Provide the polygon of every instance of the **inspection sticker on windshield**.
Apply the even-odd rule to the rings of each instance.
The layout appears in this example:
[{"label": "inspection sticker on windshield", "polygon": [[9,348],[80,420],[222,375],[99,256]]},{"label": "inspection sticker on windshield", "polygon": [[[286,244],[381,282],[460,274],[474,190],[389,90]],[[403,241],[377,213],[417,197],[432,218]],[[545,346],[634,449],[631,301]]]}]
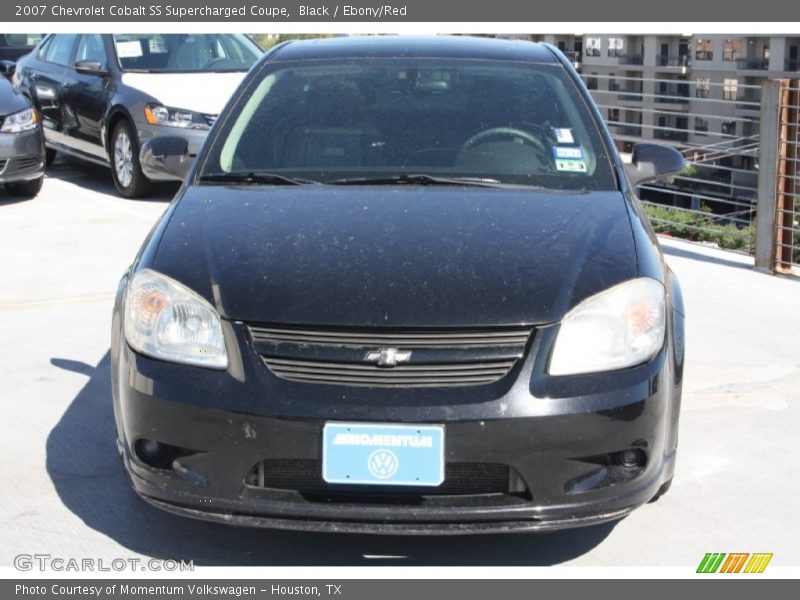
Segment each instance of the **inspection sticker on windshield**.
[{"label": "inspection sticker on windshield", "polygon": [[553,149],[554,158],[559,159],[571,159],[582,160],[584,157],[583,152],[581,147],[563,147],[555,146]]},{"label": "inspection sticker on windshield", "polygon": [[560,144],[573,144],[574,140],[571,129],[567,128],[552,128],[557,141]]},{"label": "inspection sticker on windshield", "polygon": [[444,481],[444,427],[440,425],[426,425],[343,423],[328,422],[323,429],[322,458],[322,475],[325,482],[339,484],[415,486],[438,486]]},{"label": "inspection sticker on windshield", "polygon": [[584,160],[566,159],[556,159],[555,162],[556,170],[558,171],[578,173],[583,173],[587,172],[587,167]]},{"label": "inspection sticker on windshield", "polygon": [[143,52],[141,42],[140,40],[134,40],[130,41],[120,41],[116,43],[117,56],[120,58],[135,58],[143,56]]}]

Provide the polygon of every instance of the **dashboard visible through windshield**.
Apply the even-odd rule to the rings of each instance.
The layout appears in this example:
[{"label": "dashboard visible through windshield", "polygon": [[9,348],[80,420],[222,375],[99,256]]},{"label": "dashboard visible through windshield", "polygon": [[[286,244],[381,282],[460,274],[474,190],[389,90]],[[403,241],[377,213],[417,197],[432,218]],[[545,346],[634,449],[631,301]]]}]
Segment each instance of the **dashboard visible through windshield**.
[{"label": "dashboard visible through windshield", "polygon": [[168,72],[217,71],[247,71],[260,56],[260,49],[250,39],[243,35],[223,34],[114,34],[113,40],[120,68],[126,71]]},{"label": "dashboard visible through windshield", "polygon": [[615,189],[616,183],[609,158],[596,123],[577,86],[561,65],[553,64],[426,58],[394,58],[268,63],[254,78],[214,140],[199,177],[208,181],[279,182],[279,177],[307,183],[466,183],[531,186],[552,189]]}]

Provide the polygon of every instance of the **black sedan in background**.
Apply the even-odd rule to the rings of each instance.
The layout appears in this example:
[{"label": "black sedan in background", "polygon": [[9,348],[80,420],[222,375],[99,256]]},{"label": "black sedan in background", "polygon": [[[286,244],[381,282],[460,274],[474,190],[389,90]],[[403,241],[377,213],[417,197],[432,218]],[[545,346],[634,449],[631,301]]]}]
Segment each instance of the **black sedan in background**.
[{"label": "black sedan in background", "polygon": [[41,34],[11,33],[0,33],[0,62],[5,61],[14,62],[31,51],[45,37]]},{"label": "black sedan in background", "polygon": [[[592,99],[564,55],[549,45],[480,39],[390,37],[298,42],[277,46],[251,70],[215,127],[183,186],[120,282],[112,323],[112,382],[119,450],[136,491],[148,502],[172,513],[227,523],[313,530],[398,533],[460,533],[558,529],[618,519],[667,490],[674,472],[684,355],[684,311],[679,284],[663,260],[655,235],[633,193],[633,185],[680,171],[684,160],[672,149],[643,143],[634,149],[632,164],[623,165]],[[185,140],[160,137],[143,144],[144,170],[182,175],[190,161]]]},{"label": "black sedan in background", "polygon": [[7,193],[13,196],[32,197],[36,196],[41,188],[43,180],[45,155],[43,134],[39,114],[27,98],[15,90],[7,80],[0,78],[0,184],[3,184]]},{"label": "black sedan in background", "polygon": [[144,33],[140,34],[50,34],[27,56],[18,61],[14,78],[15,86],[33,101],[42,114],[49,163],[57,151],[91,162],[111,167],[114,183],[120,195],[130,198],[146,196],[151,190],[152,179],[175,179],[168,174],[152,172],[150,177],[143,175],[139,162],[139,148],[144,141],[159,136],[178,135],[187,141],[192,155],[198,151],[214,121],[251,66],[261,55],[261,49],[246,36],[230,34],[175,34]]}]

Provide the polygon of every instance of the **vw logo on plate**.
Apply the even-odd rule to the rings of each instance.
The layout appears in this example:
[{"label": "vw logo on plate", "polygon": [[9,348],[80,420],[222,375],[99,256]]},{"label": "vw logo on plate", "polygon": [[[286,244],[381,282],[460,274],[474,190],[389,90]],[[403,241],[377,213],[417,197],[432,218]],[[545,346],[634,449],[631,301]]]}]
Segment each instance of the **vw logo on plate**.
[{"label": "vw logo on plate", "polygon": [[399,462],[395,453],[387,449],[379,449],[374,451],[369,455],[368,462],[368,469],[372,475],[380,479],[386,479],[392,477],[397,471],[399,466]]}]

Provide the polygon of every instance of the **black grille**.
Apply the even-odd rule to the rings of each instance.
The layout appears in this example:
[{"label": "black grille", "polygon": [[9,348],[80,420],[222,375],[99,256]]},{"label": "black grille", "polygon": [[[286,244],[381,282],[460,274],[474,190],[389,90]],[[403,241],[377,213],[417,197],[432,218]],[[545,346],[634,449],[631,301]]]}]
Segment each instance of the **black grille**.
[{"label": "black grille", "polygon": [[421,330],[417,331],[293,329],[251,325],[249,330],[255,348],[270,371],[279,377],[294,381],[353,386],[388,387],[445,387],[489,384],[506,376],[524,354],[532,328],[509,328],[444,331]]},{"label": "black grille", "polygon": [[41,158],[34,156],[30,156],[26,157],[23,157],[11,159],[8,162],[6,172],[8,174],[34,168],[41,164]]},{"label": "black grille", "polygon": [[443,483],[436,487],[411,487],[334,485],[328,484],[322,479],[321,468],[321,461],[310,459],[271,459],[259,462],[247,476],[246,482],[249,487],[261,489],[273,489],[292,490],[307,494],[353,493],[359,491],[366,493],[380,493],[403,496],[507,494],[524,492],[525,488],[515,471],[506,465],[489,463],[449,463],[445,465],[445,478]]}]

